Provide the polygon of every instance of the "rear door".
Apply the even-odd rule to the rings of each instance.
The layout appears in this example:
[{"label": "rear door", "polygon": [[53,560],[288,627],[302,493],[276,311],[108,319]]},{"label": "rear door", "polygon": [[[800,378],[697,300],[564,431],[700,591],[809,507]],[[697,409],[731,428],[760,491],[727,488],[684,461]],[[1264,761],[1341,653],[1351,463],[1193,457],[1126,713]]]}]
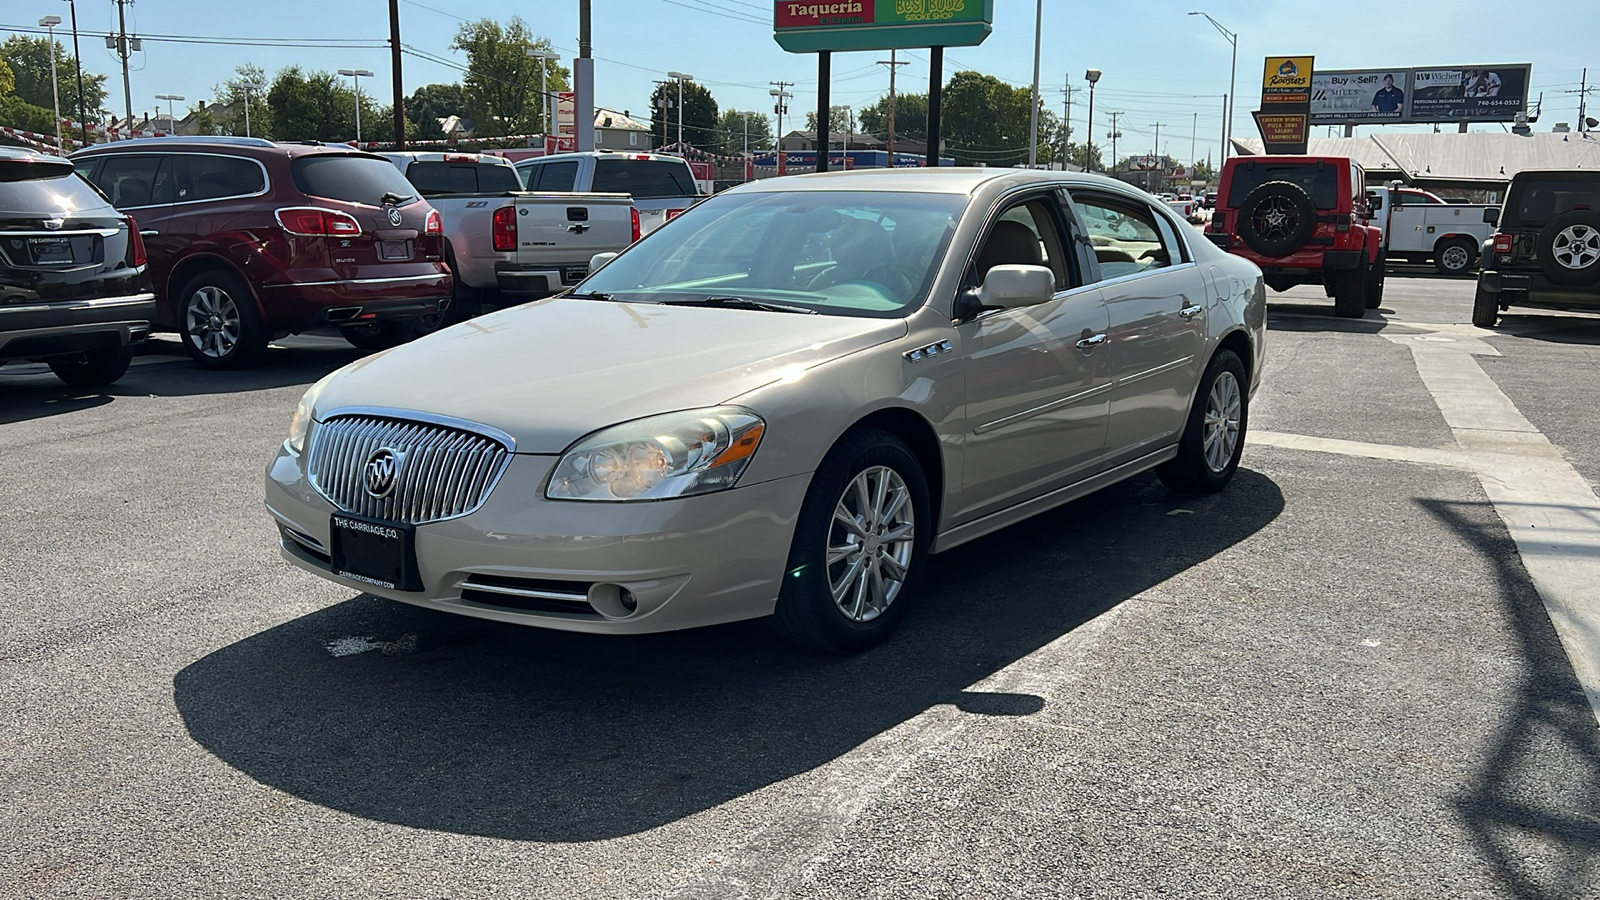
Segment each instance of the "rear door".
[{"label": "rear door", "polygon": [[431,209],[399,169],[383,158],[366,154],[320,153],[293,158],[290,167],[295,186],[306,196],[306,204],[338,211],[356,219],[360,234],[330,236],[331,265],[339,278],[381,277],[383,270],[408,264],[437,253],[423,246],[427,217]]}]

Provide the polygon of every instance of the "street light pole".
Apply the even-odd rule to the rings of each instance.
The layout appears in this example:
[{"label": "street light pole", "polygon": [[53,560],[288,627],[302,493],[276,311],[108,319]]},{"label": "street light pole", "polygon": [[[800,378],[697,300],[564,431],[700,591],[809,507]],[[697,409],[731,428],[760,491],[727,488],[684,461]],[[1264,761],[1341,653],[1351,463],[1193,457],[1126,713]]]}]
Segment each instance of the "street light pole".
[{"label": "street light pole", "polygon": [[247,82],[238,83],[239,88],[244,92],[244,113],[246,132],[247,137],[251,136],[250,115],[250,94],[252,90],[258,91],[264,86],[257,82]]},{"label": "street light pole", "polygon": [[83,88],[81,56],[75,10],[75,0],[67,0],[69,5],[74,45],[74,58],[78,91],[78,108],[82,142],[86,148],[89,144],[89,138],[87,130],[87,120]]},{"label": "street light pole", "polygon": [[1088,119],[1086,134],[1085,157],[1085,172],[1092,172],[1093,111],[1094,107],[1094,94],[1095,86],[1102,74],[1100,70],[1091,68],[1086,71],[1085,77],[1089,84]]},{"label": "street light pole", "polygon": [[340,69],[337,74],[352,77],[354,86],[355,100],[355,142],[359,145],[361,141],[361,130],[360,107],[361,96],[359,86],[359,77],[371,77],[375,74],[371,70],[361,69],[352,70],[348,69]]},{"label": "street light pole", "polygon": [[175,115],[173,111],[173,101],[181,101],[186,99],[183,95],[161,94],[157,94],[155,99],[168,101],[169,107],[169,116],[168,129],[169,133],[176,134],[176,128]]},{"label": "street light pole", "polygon": [[52,88],[52,95],[58,156],[65,154],[62,133],[56,60],[57,50],[54,27],[62,23],[60,16],[49,15],[39,19],[39,25],[48,29],[50,37],[50,53]]},{"label": "street light pole", "polygon": [[685,82],[694,81],[693,76],[685,73],[668,71],[667,75],[678,82],[678,112],[677,143],[680,154],[684,154],[683,127],[684,103],[683,87]]},{"label": "street light pole", "polygon": [[1033,74],[1030,99],[1030,126],[1028,164],[1030,169],[1037,166],[1038,117],[1040,102],[1040,67],[1042,24],[1042,10],[1043,0],[1036,0],[1035,42],[1033,64]]},{"label": "street light pole", "polygon": [[[1232,47],[1232,61],[1230,71],[1230,85],[1228,105],[1225,124],[1226,137],[1231,138],[1234,125],[1234,99],[1236,95],[1237,43],[1238,35],[1225,27],[1207,13],[1199,11],[1188,12],[1190,16],[1199,15],[1205,18],[1221,33],[1228,39]],[[1228,158],[1230,149],[1229,145],[1230,141],[1224,141],[1223,154],[1224,162]]]},{"label": "street light pole", "polygon": [[526,52],[529,57],[541,60],[541,92],[543,96],[542,108],[544,117],[544,129],[546,134],[554,133],[551,131],[553,118],[551,103],[551,99],[548,89],[548,71],[551,61],[560,59],[559,54],[537,49],[530,49]]}]

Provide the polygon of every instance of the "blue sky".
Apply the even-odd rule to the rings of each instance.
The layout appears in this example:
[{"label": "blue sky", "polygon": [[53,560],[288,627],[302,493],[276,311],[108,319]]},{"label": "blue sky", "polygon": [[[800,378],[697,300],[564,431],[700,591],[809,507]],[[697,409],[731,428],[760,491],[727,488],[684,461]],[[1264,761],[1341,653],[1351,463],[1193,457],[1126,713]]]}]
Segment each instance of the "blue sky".
[{"label": "blue sky", "polygon": [[[1228,84],[1229,44],[1203,18],[1184,15],[1201,8],[1239,34],[1239,85],[1236,134],[1254,133],[1246,110],[1256,108],[1251,89],[1267,54],[1315,54],[1319,69],[1532,62],[1534,96],[1544,91],[1546,114],[1538,127],[1575,119],[1578,79],[1585,64],[1600,81],[1600,51],[1594,51],[1595,0],[1561,0],[1331,3],[1283,0],[1150,0],[1110,3],[1045,0],[1041,76],[1045,101],[1060,111],[1065,77],[1081,88],[1087,66],[1104,71],[1095,99],[1096,141],[1103,142],[1113,109],[1121,113],[1122,153],[1153,147],[1153,124],[1160,121],[1164,151],[1186,159],[1194,133],[1197,156],[1216,151],[1221,137],[1221,103]],[[784,53],[772,40],[770,6],[763,0],[592,0],[597,100],[602,106],[643,111],[654,82],[670,69],[690,73],[709,87],[721,107],[771,111],[768,81],[795,81],[790,117],[815,107],[816,57]],[[261,39],[387,39],[387,0],[278,0],[224,3],[213,0],[140,0],[130,7],[130,30],[143,34]],[[148,40],[133,62],[132,89],[135,111],[155,109],[159,92],[207,99],[239,62],[255,62],[271,72],[290,63],[316,69],[366,68],[378,73],[373,88],[387,91],[389,62],[387,49],[300,48],[179,43]],[[401,0],[402,42],[441,57],[465,61],[447,48],[461,19],[522,17],[566,57],[575,56],[578,0]],[[982,46],[947,50],[946,75],[960,68],[976,69],[1023,86],[1032,78],[1033,0],[996,0],[994,32]],[[885,53],[848,53],[833,58],[833,103],[866,105],[886,91]],[[62,0],[6,0],[0,26],[33,25],[40,15],[68,13]],[[456,69],[407,55],[404,61],[405,88],[460,78]],[[85,66],[109,73],[114,110],[122,108],[115,56],[92,39],[83,44]],[[104,33],[117,20],[111,0],[77,0],[80,28]],[[903,90],[927,90],[927,51],[908,51],[899,78]],[[1074,97],[1073,120],[1079,135],[1086,121],[1086,93]]]}]

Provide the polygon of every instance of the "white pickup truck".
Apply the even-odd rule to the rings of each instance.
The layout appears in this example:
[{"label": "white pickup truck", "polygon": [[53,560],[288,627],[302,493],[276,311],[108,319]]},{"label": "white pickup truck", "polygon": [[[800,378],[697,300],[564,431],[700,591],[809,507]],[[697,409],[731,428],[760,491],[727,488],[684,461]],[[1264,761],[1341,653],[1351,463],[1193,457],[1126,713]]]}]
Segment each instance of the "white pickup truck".
[{"label": "white pickup truck", "polygon": [[1495,227],[1484,222],[1483,210],[1492,207],[1484,205],[1451,203],[1431,192],[1395,183],[1369,190],[1369,199],[1375,195],[1378,200],[1373,222],[1383,233],[1383,247],[1389,261],[1432,262],[1442,274],[1460,276],[1469,274],[1479,265],[1482,243],[1492,235]]},{"label": "white pickup truck", "polygon": [[499,157],[472,153],[392,152],[380,154],[396,165],[418,191],[442,216],[446,242],[446,257],[457,287],[449,319],[458,321],[495,306],[547,296],[578,282],[588,273],[590,259],[596,254],[621,250],[639,237],[639,218],[628,195],[617,193],[526,192],[512,163]]},{"label": "white pickup truck", "polygon": [[632,197],[640,218],[642,234],[647,234],[701,200],[693,170],[682,157],[633,152],[596,151],[559,154],[522,160],[515,165],[529,191],[592,191],[625,193]]}]

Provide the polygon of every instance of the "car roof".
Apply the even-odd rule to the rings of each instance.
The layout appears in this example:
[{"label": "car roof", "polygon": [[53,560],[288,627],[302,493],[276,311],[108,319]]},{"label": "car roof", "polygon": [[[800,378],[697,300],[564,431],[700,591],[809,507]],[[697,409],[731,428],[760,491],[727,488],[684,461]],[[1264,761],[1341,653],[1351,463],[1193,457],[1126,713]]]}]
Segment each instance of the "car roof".
[{"label": "car roof", "polygon": [[559,159],[572,159],[584,157],[603,158],[632,159],[644,161],[657,161],[688,162],[682,157],[669,154],[660,154],[636,151],[607,150],[597,151],[571,151],[532,157],[517,161],[516,165],[532,164]]},{"label": "car roof", "polygon": [[838,191],[905,191],[931,193],[972,194],[997,183],[1020,187],[1031,184],[1046,185],[1060,184],[1113,190],[1130,196],[1143,197],[1143,193],[1125,183],[1106,176],[1063,171],[998,168],[937,167],[929,168],[865,169],[821,173],[814,173],[756,180],[732,189],[727,192]]},{"label": "car roof", "polygon": [[186,151],[190,152],[249,151],[264,154],[295,156],[323,153],[376,156],[344,143],[327,144],[315,143],[275,142],[260,138],[233,136],[174,136],[170,137],[137,138],[96,144],[70,154],[74,158],[123,152],[163,152]]},{"label": "car roof", "polygon": [[512,166],[511,161],[499,156],[469,151],[382,151],[374,154],[389,159],[408,159],[414,162],[471,162],[481,164]]}]

